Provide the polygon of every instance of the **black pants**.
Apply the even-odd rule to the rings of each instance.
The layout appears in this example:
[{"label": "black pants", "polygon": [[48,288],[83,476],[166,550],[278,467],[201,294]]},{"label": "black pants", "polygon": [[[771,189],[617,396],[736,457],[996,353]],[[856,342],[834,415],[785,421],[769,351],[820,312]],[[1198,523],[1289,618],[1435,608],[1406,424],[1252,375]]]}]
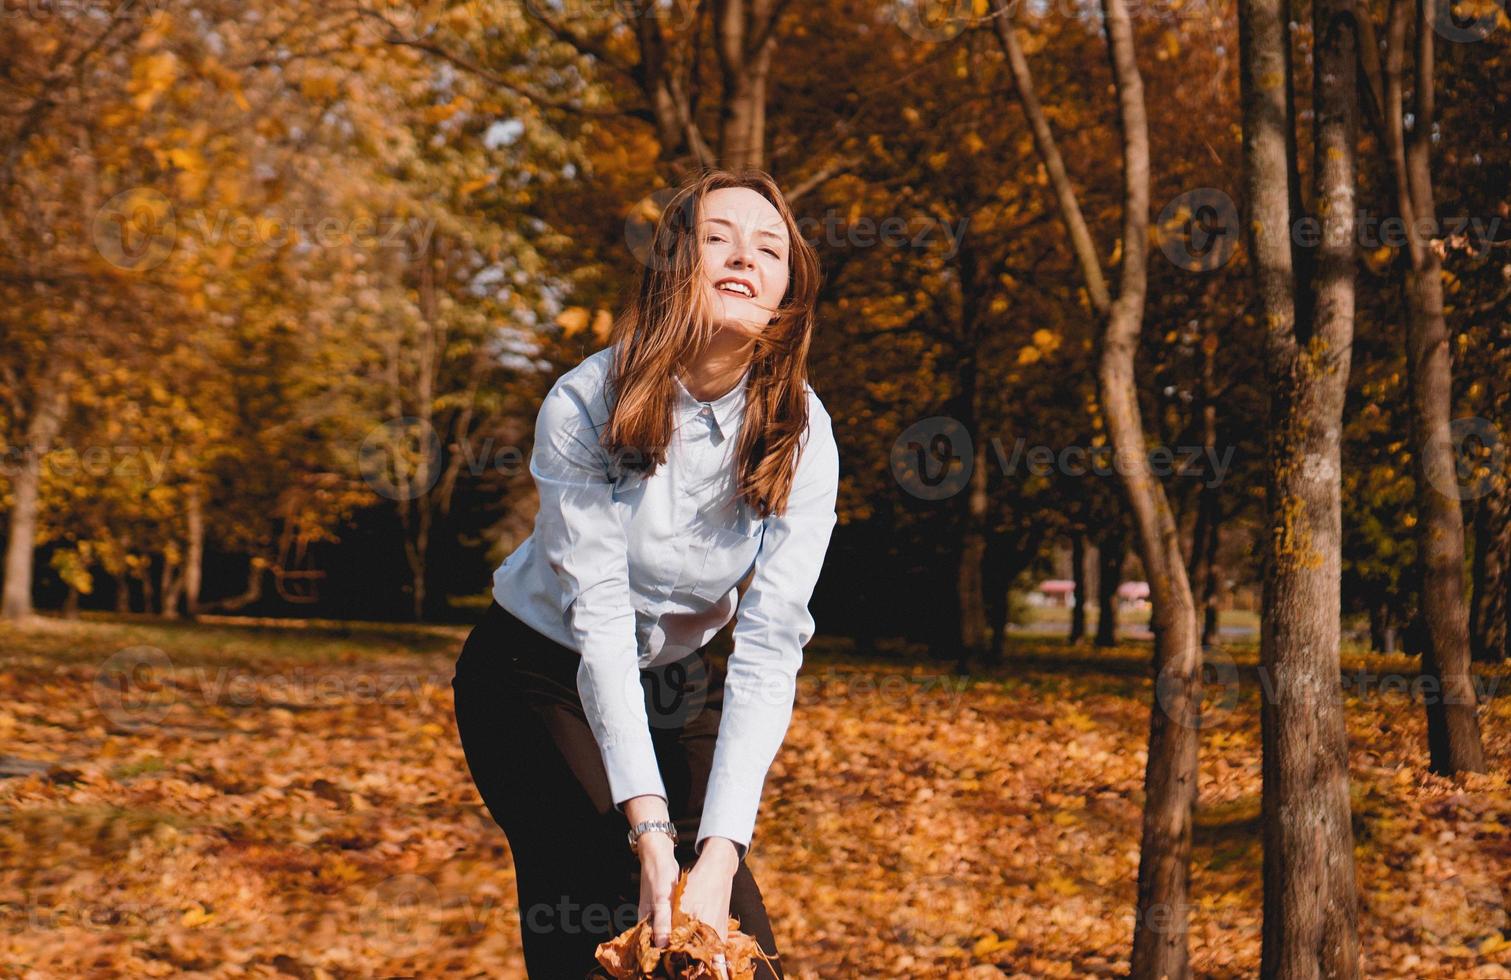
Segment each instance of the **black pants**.
[{"label": "black pants", "polygon": [[[606,772],[576,688],[578,654],[539,633],[494,602],[464,643],[453,677],[455,716],[468,767],[486,805],[508,839],[515,865],[524,954],[528,973],[535,980],[579,980],[596,969],[595,948],[638,922],[640,864],[627,845],[628,822],[613,804]],[[679,840],[676,852],[680,865],[691,866],[722,708],[724,673],[701,649],[676,663],[640,672],[653,743]],[[761,893],[745,861],[733,877],[730,912],[776,963],[777,951]],[[782,975],[758,963],[757,978],[781,980]]]}]

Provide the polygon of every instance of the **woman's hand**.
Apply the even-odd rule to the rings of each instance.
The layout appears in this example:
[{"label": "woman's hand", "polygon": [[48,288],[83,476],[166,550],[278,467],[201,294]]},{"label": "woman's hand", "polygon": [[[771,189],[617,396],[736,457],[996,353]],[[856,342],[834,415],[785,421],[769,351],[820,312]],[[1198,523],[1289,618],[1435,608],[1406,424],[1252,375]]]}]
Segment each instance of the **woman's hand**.
[{"label": "woman's hand", "polygon": [[653,831],[644,834],[636,841],[636,849],[641,862],[640,891],[638,918],[651,917],[654,946],[668,945],[672,919],[671,897],[680,870],[671,836]]},{"label": "woman's hand", "polygon": [[734,843],[725,838],[710,837],[706,841],[698,858],[689,874],[680,902],[680,908],[683,913],[694,916],[713,927],[722,941],[727,939],[733,875],[738,871],[738,857]]}]

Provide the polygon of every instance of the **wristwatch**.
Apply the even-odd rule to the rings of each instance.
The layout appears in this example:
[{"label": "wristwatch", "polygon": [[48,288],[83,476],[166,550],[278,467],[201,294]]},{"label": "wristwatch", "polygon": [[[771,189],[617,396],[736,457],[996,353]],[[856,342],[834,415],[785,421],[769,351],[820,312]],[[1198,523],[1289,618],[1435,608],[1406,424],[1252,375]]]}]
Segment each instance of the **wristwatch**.
[{"label": "wristwatch", "polygon": [[669,834],[674,844],[678,843],[678,834],[675,826],[670,820],[646,820],[636,824],[629,830],[627,835],[630,848],[633,852],[639,854],[636,845],[639,837],[648,832],[657,831]]}]

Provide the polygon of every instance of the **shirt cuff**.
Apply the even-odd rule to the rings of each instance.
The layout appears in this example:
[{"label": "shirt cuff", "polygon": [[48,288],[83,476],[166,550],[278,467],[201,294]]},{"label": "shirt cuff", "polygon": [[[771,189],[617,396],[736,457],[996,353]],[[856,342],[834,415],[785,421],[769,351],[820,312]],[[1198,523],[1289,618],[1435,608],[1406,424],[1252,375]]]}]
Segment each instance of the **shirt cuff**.
[{"label": "shirt cuff", "polygon": [[709,837],[716,836],[728,838],[735,843],[742,859],[748,850],[753,834],[755,821],[765,778],[752,779],[747,772],[744,778],[735,778],[734,774],[716,770],[710,774],[709,784],[705,793],[705,804],[694,849],[701,852],[702,842]]},{"label": "shirt cuff", "polygon": [[647,738],[620,742],[600,750],[610,785],[611,796],[617,809],[623,812],[623,804],[632,798],[643,795],[655,795],[668,798],[656,758],[653,745],[647,732]]},{"label": "shirt cuff", "polygon": [[694,854],[700,856],[705,841],[713,837],[721,837],[730,839],[736,850],[738,860],[743,862],[749,850],[749,840],[743,842],[730,837],[726,834],[717,832],[711,829],[704,829],[708,826],[706,820],[700,827],[699,833],[694,846]]}]

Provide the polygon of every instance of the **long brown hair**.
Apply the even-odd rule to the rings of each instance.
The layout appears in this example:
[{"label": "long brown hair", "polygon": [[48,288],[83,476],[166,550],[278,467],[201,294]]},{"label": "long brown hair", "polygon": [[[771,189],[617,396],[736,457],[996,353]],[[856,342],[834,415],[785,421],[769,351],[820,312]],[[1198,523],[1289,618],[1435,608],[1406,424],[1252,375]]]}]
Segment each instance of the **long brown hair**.
[{"label": "long brown hair", "polygon": [[815,250],[802,236],[793,215],[775,181],[766,172],[752,168],[735,172],[714,168],[693,175],[677,188],[657,220],[636,291],[614,325],[612,336],[615,351],[607,385],[615,394],[602,443],[610,453],[643,461],[647,476],[664,462],[672,433],[676,368],[698,356],[715,334],[714,318],[704,295],[701,240],[698,230],[704,196],[721,188],[747,188],[762,194],[780,214],[789,234],[789,279],[787,291],[751,351],[745,409],[735,453],[735,492],[761,517],[785,512],[803,436],[808,424],[807,363],[821,273]]}]

